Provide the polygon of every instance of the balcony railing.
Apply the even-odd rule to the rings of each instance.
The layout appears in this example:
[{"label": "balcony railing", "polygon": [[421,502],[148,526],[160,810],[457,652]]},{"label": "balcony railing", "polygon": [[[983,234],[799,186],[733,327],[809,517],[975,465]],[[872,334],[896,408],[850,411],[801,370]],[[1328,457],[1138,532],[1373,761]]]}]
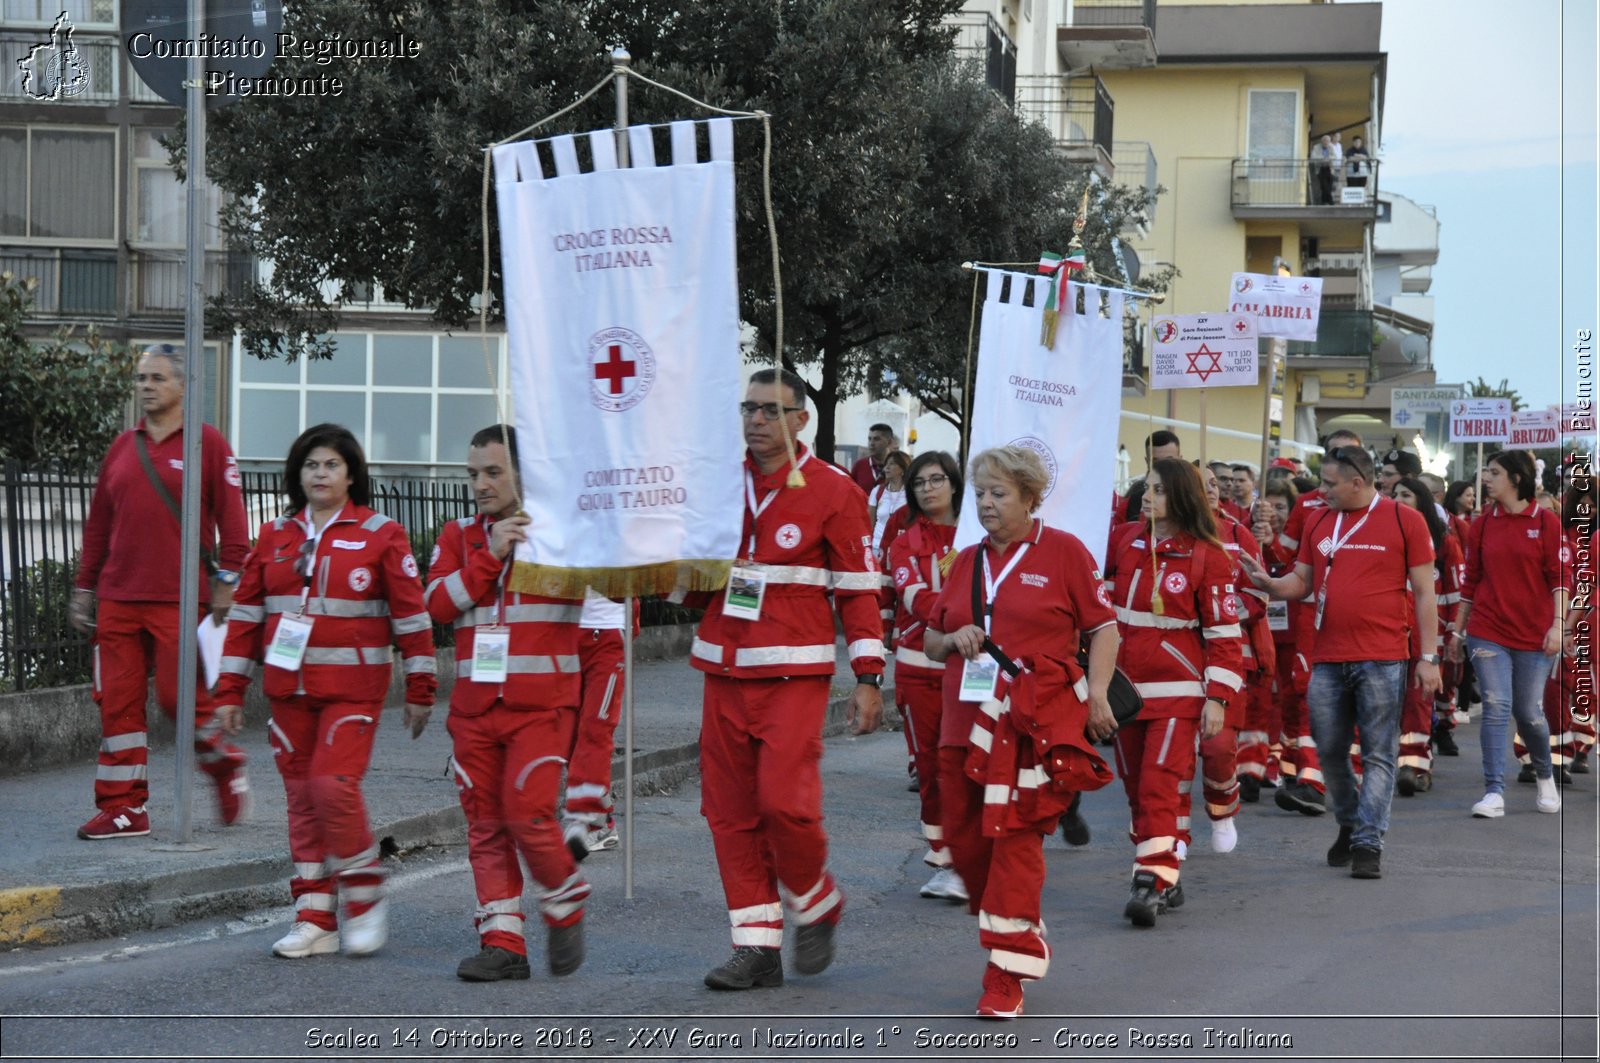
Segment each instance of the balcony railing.
[{"label": "balcony railing", "polygon": [[1065,26],[1088,27],[1144,26],[1153,32],[1156,26],[1157,0],[1063,0],[1061,24]]},{"label": "balcony railing", "polygon": [[35,278],[39,284],[34,292],[34,310],[39,313],[53,315],[114,316],[117,312],[117,256],[114,250],[50,249],[9,247],[0,249],[0,272],[11,272],[20,279]]},{"label": "balcony railing", "polygon": [[1056,76],[1030,76],[1017,78],[1016,108],[1021,116],[1047,126],[1058,144],[1064,147],[1095,146],[1108,164],[1112,160],[1114,103],[1103,82],[1095,75],[1071,78]]},{"label": "balcony railing", "polygon": [[[26,102],[35,98],[46,98],[48,79],[61,79],[63,75],[59,53],[49,50],[35,54],[34,49],[49,42],[49,31],[8,30],[0,35],[0,103]],[[121,42],[114,37],[95,37],[80,31],[73,34],[73,44],[76,54],[77,70],[85,79],[80,89],[62,91],[54,102],[66,104],[114,104],[117,100]],[[22,71],[18,65],[31,57],[33,61],[28,68],[32,74],[28,88],[24,91]]]},{"label": "balcony railing", "polygon": [[[1159,185],[1157,163],[1151,143],[1146,141],[1114,141],[1112,155],[1115,182],[1123,187],[1154,189]],[[1153,222],[1156,205],[1153,199],[1145,214],[1145,223]]]},{"label": "balcony railing", "polygon": [[[131,258],[130,285],[131,309],[133,313],[174,313],[183,311],[186,305],[185,294],[187,275],[184,253],[179,251],[134,252]],[[225,287],[230,293],[239,294],[252,275],[251,258],[227,252],[207,252],[203,280],[205,293],[209,297],[222,293]]]},{"label": "balcony railing", "polygon": [[1373,351],[1374,319],[1372,310],[1334,309],[1325,306],[1319,314],[1317,341],[1289,341],[1287,347],[1288,356],[1337,357],[1354,357],[1371,358]]},{"label": "balcony railing", "polygon": [[1379,162],[1374,159],[1345,159],[1342,166],[1308,158],[1256,159],[1239,158],[1232,163],[1231,203],[1234,208],[1289,208],[1322,207],[1347,208],[1369,214],[1375,210]]},{"label": "balcony railing", "polygon": [[986,13],[960,12],[950,18],[950,22],[957,30],[955,49],[959,58],[976,63],[983,72],[986,84],[1010,105],[1015,101],[1017,74],[1017,47],[993,16]]}]

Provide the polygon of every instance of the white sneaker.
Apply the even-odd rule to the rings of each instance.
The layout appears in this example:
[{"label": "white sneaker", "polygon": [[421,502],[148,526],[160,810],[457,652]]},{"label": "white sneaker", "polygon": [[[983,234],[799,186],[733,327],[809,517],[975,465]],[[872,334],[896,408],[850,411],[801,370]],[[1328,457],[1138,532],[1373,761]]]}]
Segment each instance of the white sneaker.
[{"label": "white sneaker", "polygon": [[1473,818],[1498,818],[1503,817],[1505,813],[1503,796],[1498,793],[1487,793],[1481,800],[1473,805],[1471,811]]},{"label": "white sneaker", "polygon": [[1176,842],[1175,849],[1177,857],[1180,862],[1185,861],[1187,857],[1187,843],[1181,839]]},{"label": "white sneaker", "polygon": [[919,892],[921,897],[942,899],[953,902],[966,902],[969,898],[969,894],[960,876],[952,867],[938,868]]},{"label": "white sneaker", "polygon": [[1219,853],[1229,853],[1235,849],[1238,839],[1238,833],[1232,817],[1213,822],[1210,843],[1213,851]]},{"label": "white sneaker", "polygon": [[273,955],[284,958],[301,958],[338,952],[340,945],[340,933],[336,930],[328,930],[309,922],[300,921],[294,923],[289,933],[274,943],[271,950]]},{"label": "white sneaker", "polygon": [[346,917],[343,922],[343,952],[350,956],[364,956],[373,954],[383,947],[387,939],[387,899],[382,899],[361,915]]},{"label": "white sneaker", "polygon": [[613,827],[604,827],[587,832],[585,838],[586,847],[591,852],[613,850],[619,847],[619,838],[617,830]]},{"label": "white sneaker", "polygon": [[1537,797],[1536,802],[1536,811],[1543,813],[1558,813],[1563,805],[1554,777],[1549,778],[1536,778]]}]

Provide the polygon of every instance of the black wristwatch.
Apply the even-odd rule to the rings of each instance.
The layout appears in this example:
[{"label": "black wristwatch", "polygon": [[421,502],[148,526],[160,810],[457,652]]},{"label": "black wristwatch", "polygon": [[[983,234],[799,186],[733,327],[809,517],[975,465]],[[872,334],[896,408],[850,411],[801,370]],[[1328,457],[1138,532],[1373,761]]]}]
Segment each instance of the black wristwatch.
[{"label": "black wristwatch", "polygon": [[881,688],[882,676],[878,674],[863,674],[856,677],[858,685],[867,685],[876,688]]}]

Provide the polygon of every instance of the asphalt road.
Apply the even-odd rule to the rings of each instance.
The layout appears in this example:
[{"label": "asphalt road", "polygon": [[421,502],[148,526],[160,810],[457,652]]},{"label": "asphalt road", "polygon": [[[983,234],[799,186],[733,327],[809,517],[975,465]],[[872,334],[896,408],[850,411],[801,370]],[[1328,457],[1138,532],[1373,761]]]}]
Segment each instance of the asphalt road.
[{"label": "asphalt road", "polygon": [[727,919],[696,786],[638,802],[635,898],[624,900],[621,852],[595,854],[585,865],[596,887],[589,907],[587,964],[559,981],[545,973],[541,931],[534,929],[532,981],[469,985],[454,978],[455,962],[475,950],[472,885],[461,846],[402,853],[392,866],[392,942],[378,957],[275,960],[268,950],[291,918],[288,909],[89,944],[0,955],[0,1059],[431,1059],[488,1057],[682,1059],[1312,1058],[1593,1059],[1596,1054],[1596,778],[1581,775],[1560,816],[1534,814],[1532,787],[1511,785],[1506,819],[1474,821],[1476,728],[1469,728],[1458,760],[1443,760],[1433,793],[1397,802],[1380,881],[1357,881],[1323,863],[1335,825],[1280,811],[1268,800],[1243,808],[1236,852],[1210,853],[1202,814],[1184,874],[1188,903],[1149,930],[1134,930],[1121,916],[1131,855],[1119,782],[1085,801],[1095,840],[1080,851],[1049,838],[1044,906],[1055,956],[1048,978],[1029,986],[1025,1019],[998,1025],[971,1019],[985,960],[965,909],[916,896],[925,876],[899,733],[830,740],[824,767],[833,868],[847,895],[838,962],[824,974],[740,995],[704,990],[701,975],[728,955]]}]

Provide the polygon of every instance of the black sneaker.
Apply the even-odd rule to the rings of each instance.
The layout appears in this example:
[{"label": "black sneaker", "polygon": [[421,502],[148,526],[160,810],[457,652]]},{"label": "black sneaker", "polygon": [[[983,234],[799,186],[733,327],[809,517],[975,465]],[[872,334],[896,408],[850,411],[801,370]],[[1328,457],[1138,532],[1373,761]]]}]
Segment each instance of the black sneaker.
[{"label": "black sneaker", "polygon": [[907,788],[908,792],[919,792],[920,788],[920,782],[918,774],[914,768],[910,770]]},{"label": "black sneaker", "polygon": [[1562,765],[1553,765],[1553,775],[1558,785],[1572,785],[1573,781],[1572,777],[1567,767]]},{"label": "black sneaker", "polygon": [[1415,772],[1416,788],[1417,793],[1425,793],[1430,791],[1432,787],[1431,771],[1419,770]]},{"label": "black sneaker", "polygon": [[551,974],[558,977],[568,975],[578,970],[585,958],[583,924],[581,920],[568,926],[548,926],[547,947],[547,959]]},{"label": "black sneaker", "polygon": [[1459,749],[1453,736],[1452,729],[1441,723],[1434,726],[1432,736],[1433,743],[1439,755],[1454,757],[1459,756]]},{"label": "black sneaker", "polygon": [[1076,793],[1070,806],[1060,819],[1060,833],[1062,838],[1068,845],[1076,847],[1086,846],[1091,840],[1091,828],[1081,814],[1080,809],[1082,792]]},{"label": "black sneaker", "polygon": [[1380,850],[1364,846],[1357,846],[1350,850],[1352,862],[1351,877],[1362,879],[1376,879],[1381,878],[1380,860],[1381,856]]},{"label": "black sneaker", "polygon": [[774,987],[783,985],[783,972],[780,950],[750,946],[735,946],[729,961],[707,973],[704,982],[707,987],[720,990],[744,990],[757,987]]},{"label": "black sneaker", "polygon": [[1346,826],[1341,826],[1336,841],[1327,852],[1327,861],[1330,867],[1343,867],[1349,865],[1352,859],[1351,839],[1353,828]]},{"label": "black sneaker", "polygon": [[1186,899],[1181,881],[1163,892],[1162,899],[1167,910],[1174,910],[1182,907]]},{"label": "black sneaker", "polygon": [[1531,784],[1535,783],[1536,777],[1535,770],[1531,764],[1524,764],[1520,769],[1517,778],[1517,782],[1525,784]]},{"label": "black sneaker", "polygon": [[1148,871],[1139,871],[1134,874],[1130,895],[1124,909],[1124,914],[1135,926],[1152,927],[1156,924],[1157,916],[1164,912],[1167,904],[1166,891],[1161,890],[1156,875]]},{"label": "black sneaker", "polygon": [[1581,751],[1575,754],[1570,766],[1570,772],[1573,774],[1586,774],[1590,773],[1590,769],[1588,765],[1588,755],[1587,751]]},{"label": "black sneaker", "polygon": [[526,956],[501,947],[485,945],[480,952],[461,961],[457,969],[458,978],[471,982],[487,982],[501,980],[525,980],[530,978],[531,971],[529,962]]},{"label": "black sneaker", "polygon": [[1417,776],[1416,770],[1410,766],[1401,766],[1398,771],[1396,777],[1396,789],[1400,796],[1407,797],[1414,796],[1418,789],[1416,780]]},{"label": "black sneaker", "polygon": [[1275,803],[1281,808],[1310,816],[1321,816],[1326,810],[1324,795],[1308,783],[1296,782],[1278,789],[1274,796]]},{"label": "black sneaker", "polygon": [[1262,786],[1261,780],[1251,775],[1241,775],[1238,779],[1241,800],[1247,803],[1258,803]]},{"label": "black sneaker", "polygon": [[799,974],[810,975],[821,973],[834,961],[836,922],[822,921],[798,927],[795,932],[794,968]]}]

